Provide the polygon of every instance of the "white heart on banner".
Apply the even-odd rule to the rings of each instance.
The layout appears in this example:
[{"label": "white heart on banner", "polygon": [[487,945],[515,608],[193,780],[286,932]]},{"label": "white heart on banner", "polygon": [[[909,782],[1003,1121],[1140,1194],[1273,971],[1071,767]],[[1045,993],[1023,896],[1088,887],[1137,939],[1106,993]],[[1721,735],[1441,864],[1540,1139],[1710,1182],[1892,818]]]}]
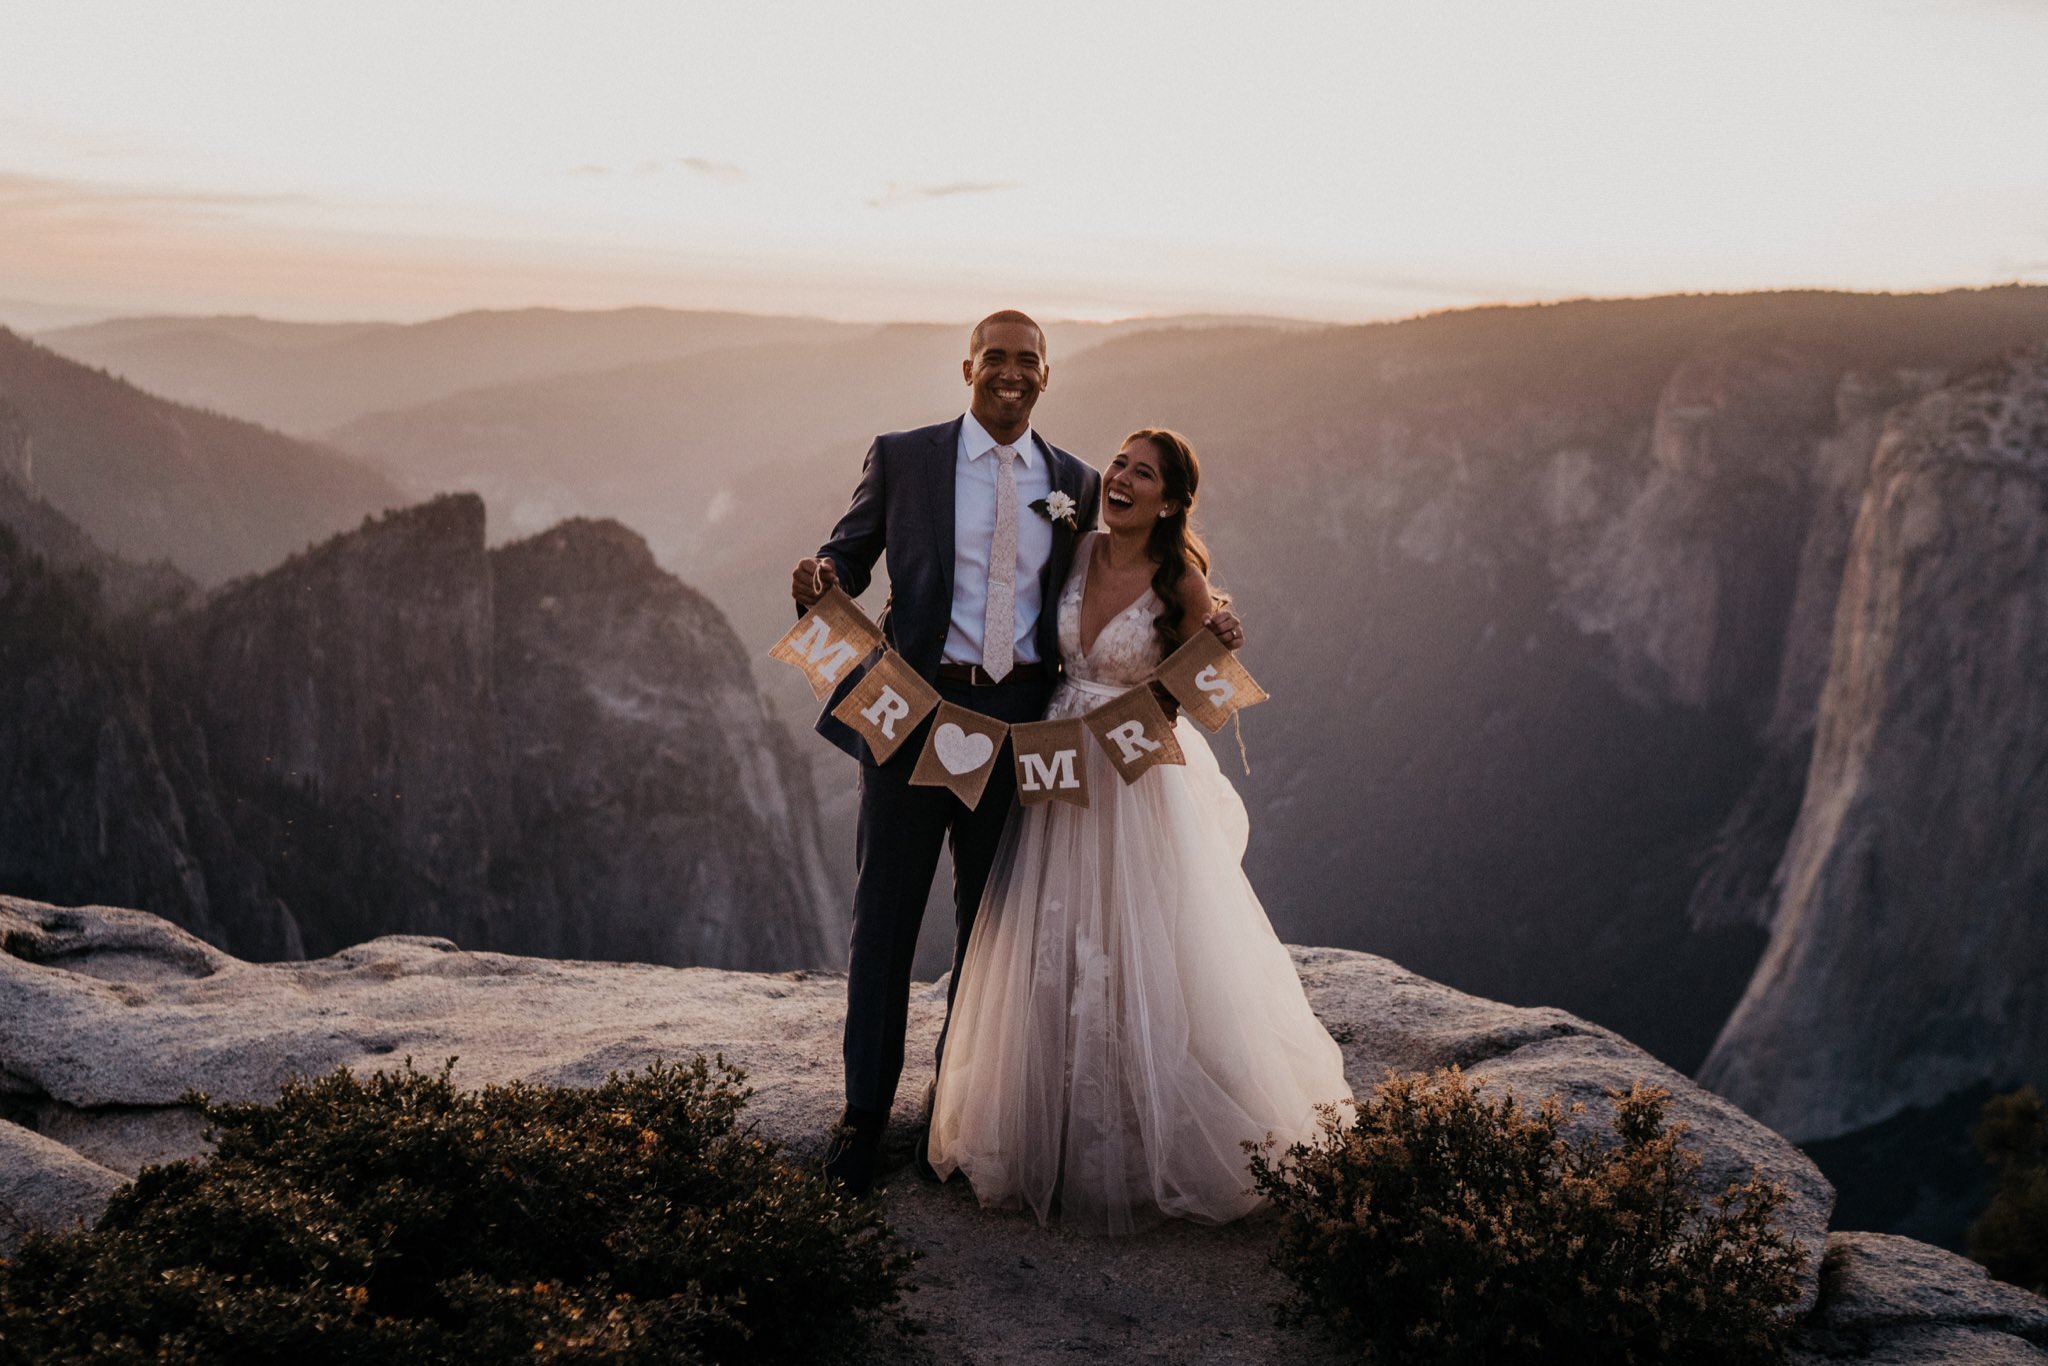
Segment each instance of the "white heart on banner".
[{"label": "white heart on banner", "polygon": [[948,772],[956,776],[973,772],[987,763],[994,749],[994,743],[990,736],[981,733],[969,734],[953,723],[939,725],[935,733],[933,744],[938,757]]}]

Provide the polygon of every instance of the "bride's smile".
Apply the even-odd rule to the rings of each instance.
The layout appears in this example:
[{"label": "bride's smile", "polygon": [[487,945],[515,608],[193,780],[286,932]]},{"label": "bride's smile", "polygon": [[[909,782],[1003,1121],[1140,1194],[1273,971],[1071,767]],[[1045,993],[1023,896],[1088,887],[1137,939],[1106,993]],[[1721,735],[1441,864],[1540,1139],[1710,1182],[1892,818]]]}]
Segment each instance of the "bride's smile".
[{"label": "bride's smile", "polygon": [[1104,474],[1102,518],[1105,528],[1113,532],[1143,530],[1163,514],[1174,510],[1168,505],[1156,455],[1150,442],[1141,439],[1128,442],[1112,459]]}]

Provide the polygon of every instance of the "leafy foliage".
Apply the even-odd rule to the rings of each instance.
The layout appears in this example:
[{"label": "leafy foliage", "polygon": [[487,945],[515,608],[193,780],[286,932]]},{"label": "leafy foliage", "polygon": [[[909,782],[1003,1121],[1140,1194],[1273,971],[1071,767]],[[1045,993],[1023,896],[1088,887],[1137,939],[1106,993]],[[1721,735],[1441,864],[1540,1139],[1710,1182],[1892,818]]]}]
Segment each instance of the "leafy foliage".
[{"label": "leafy foliage", "polygon": [[1774,1229],[1773,1218],[1787,1197],[1782,1188],[1756,1179],[1730,1185],[1704,1213],[1696,1182],[1699,1158],[1679,1142],[1685,1126],[1666,1123],[1669,1093],[1640,1084],[1611,1093],[1613,1142],[1593,1133],[1566,1137],[1567,1109],[1553,1096],[1530,1112],[1508,1094],[1496,1099],[1455,1069],[1387,1078],[1347,1125],[1336,1110],[1326,1111],[1318,1140],[1292,1146],[1278,1162],[1253,1148],[1253,1181],[1286,1216],[1276,1261],[1298,1292],[1283,1314],[1296,1322],[1317,1317],[1357,1344],[1367,1360],[1406,1363],[1750,1363],[1780,1359],[1806,1253]]},{"label": "leafy foliage", "polygon": [[116,1195],[92,1231],[26,1239],[12,1263],[0,1262],[0,1359],[46,1362],[488,1363],[500,1361],[626,1363],[809,1360],[859,1341],[861,1331],[893,1318],[908,1261],[873,1205],[850,1201],[737,1123],[750,1092],[739,1069],[697,1058],[690,1066],[656,1064],[585,1090],[515,1084],[459,1093],[446,1066],[433,1076],[412,1068],[359,1080],[347,1070],[288,1084],[275,1105],[203,1105],[218,1146],[212,1160],[151,1167]]},{"label": "leafy foliage", "polygon": [[2032,1086],[1990,1099],[1981,1111],[1975,1137],[1984,1158],[1998,1169],[1998,1186],[1990,1204],[1969,1231],[1970,1255],[1998,1278],[2048,1295],[2048,1105]]}]

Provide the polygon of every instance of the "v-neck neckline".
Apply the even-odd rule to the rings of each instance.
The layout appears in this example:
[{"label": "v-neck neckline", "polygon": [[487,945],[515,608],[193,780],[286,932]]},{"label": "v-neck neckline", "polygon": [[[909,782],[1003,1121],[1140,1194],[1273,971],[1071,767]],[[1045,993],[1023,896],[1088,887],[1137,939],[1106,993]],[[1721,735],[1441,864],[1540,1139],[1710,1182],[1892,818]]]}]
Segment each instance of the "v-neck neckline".
[{"label": "v-neck neckline", "polygon": [[[1087,659],[1092,658],[1093,650],[1110,627],[1141,604],[1147,595],[1153,591],[1150,582],[1120,610],[1106,619],[1098,629],[1094,640],[1084,645],[1082,649],[1082,658]],[[1078,605],[1076,623],[1077,643],[1085,621],[1087,594],[1091,579],[1095,549],[1092,544],[1087,547],[1088,554],[1083,566],[1081,599]]]}]

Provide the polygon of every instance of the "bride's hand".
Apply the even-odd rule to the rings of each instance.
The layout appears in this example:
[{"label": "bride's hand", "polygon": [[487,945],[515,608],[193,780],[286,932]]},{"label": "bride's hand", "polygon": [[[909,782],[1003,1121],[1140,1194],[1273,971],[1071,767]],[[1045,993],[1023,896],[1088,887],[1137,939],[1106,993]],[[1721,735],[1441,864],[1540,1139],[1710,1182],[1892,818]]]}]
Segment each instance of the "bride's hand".
[{"label": "bride's hand", "polygon": [[1244,631],[1241,621],[1232,610],[1225,608],[1208,614],[1203,624],[1216,635],[1223,645],[1232,651],[1240,649],[1244,642]]}]

